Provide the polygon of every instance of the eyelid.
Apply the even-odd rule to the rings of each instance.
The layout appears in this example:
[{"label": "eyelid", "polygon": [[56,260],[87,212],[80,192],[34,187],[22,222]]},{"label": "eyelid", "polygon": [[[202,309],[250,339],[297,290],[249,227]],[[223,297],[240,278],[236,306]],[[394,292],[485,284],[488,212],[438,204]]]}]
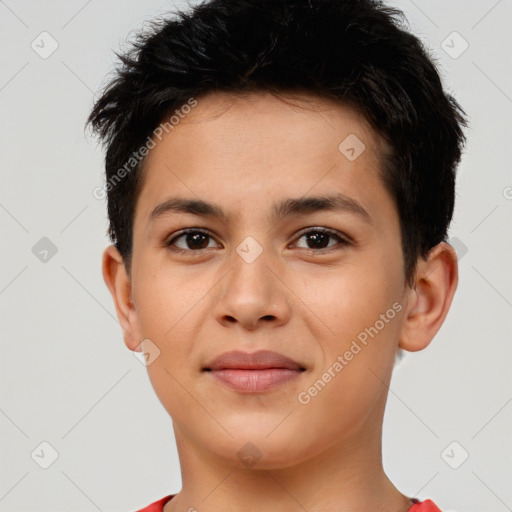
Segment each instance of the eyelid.
[{"label": "eyelid", "polygon": [[[172,246],[171,244],[181,237],[190,233],[201,233],[206,235],[215,240],[216,240],[216,236],[212,232],[205,228],[189,227],[191,228],[186,228],[173,233],[164,239],[163,245],[166,249]],[[202,249],[194,251],[189,249],[185,250],[185,249],[176,248],[176,252],[198,253],[206,249]]]},{"label": "eyelid", "polygon": [[353,244],[355,243],[353,239],[347,235],[337,230],[330,228],[319,226],[311,226],[304,228],[295,235],[295,240],[310,232],[321,232],[339,238],[344,242],[348,244]]},{"label": "eyelid", "polygon": [[[320,232],[337,238],[341,241],[333,246],[320,249],[310,248],[301,248],[304,250],[319,253],[327,253],[333,250],[337,250],[340,246],[344,247],[355,243],[349,236],[334,229],[320,226],[309,226],[302,229],[294,235],[293,241],[295,242],[310,232]],[[215,240],[216,240],[216,235],[206,228],[190,227],[175,232],[165,239],[163,244],[165,248],[171,247],[174,242],[183,236],[190,233],[201,233],[206,235]],[[200,253],[210,248],[200,249],[196,250],[175,248],[173,250],[180,253]]]}]

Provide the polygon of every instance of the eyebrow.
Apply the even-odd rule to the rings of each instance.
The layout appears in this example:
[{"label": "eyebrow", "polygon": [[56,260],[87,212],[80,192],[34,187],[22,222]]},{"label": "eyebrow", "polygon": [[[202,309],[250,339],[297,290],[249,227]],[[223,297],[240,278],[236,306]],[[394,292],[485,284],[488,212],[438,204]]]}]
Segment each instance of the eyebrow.
[{"label": "eyebrow", "polygon": [[[297,198],[290,198],[272,205],[271,220],[276,223],[287,217],[308,214],[323,211],[343,211],[360,216],[365,222],[372,224],[371,217],[361,204],[354,199],[340,193],[331,195]],[[228,216],[220,205],[201,200],[176,197],[172,197],[156,206],[149,215],[148,223],[169,213],[184,213],[217,218],[227,224]]]}]

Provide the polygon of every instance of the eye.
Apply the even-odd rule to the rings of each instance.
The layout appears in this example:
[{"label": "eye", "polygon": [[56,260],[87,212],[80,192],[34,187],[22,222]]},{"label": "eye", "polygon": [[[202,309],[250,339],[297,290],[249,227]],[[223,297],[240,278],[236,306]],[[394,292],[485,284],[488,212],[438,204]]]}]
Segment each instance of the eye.
[{"label": "eye", "polygon": [[[351,242],[336,231],[330,229],[317,227],[313,228],[307,228],[296,240],[305,239],[306,246],[300,248],[317,252],[329,252],[351,244]],[[164,243],[165,247],[169,247],[174,251],[182,254],[187,253],[199,253],[204,250],[212,248],[209,242],[213,240],[213,236],[208,232],[204,230],[194,229],[186,229],[177,233]],[[336,239],[338,243],[330,244],[328,239]]]},{"label": "eye", "polygon": [[[206,231],[194,229],[188,229],[180,232],[165,243],[165,246],[169,247],[173,246],[176,251],[181,253],[200,252],[197,250],[203,250],[209,248],[208,238],[213,240],[211,235]],[[183,239],[182,246],[177,245],[176,242]]]},{"label": "eye", "polygon": [[[347,246],[351,244],[349,240],[343,237],[336,231],[325,228],[320,228],[316,227],[314,228],[310,228],[300,236],[297,240],[305,239],[307,247],[301,247],[310,250],[319,251],[335,249],[339,249],[340,247]],[[329,245],[329,239],[338,239],[338,243]]]}]

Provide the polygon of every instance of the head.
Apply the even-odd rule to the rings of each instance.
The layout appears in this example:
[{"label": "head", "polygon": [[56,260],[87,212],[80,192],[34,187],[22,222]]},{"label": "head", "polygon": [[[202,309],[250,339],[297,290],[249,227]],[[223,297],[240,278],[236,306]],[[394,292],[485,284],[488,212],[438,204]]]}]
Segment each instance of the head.
[{"label": "head", "polygon": [[[142,339],[156,357],[147,368],[154,388],[174,421],[178,436],[211,453],[221,451],[232,461],[245,442],[252,442],[264,455],[259,463],[267,467],[284,466],[319,454],[326,448],[363,432],[372,437],[385,406],[386,388],[398,347],[413,352],[427,347],[445,319],[457,284],[456,254],[446,241],[454,206],[455,173],[464,142],[465,114],[455,100],[444,92],[438,72],[420,41],[401,26],[401,12],[372,1],[311,1],[213,0],[171,19],[154,23],[150,31],[141,35],[94,106],[88,121],[105,143],[110,245],[103,255],[103,276],[113,296],[128,348],[143,351]],[[251,352],[261,349],[277,351],[299,363],[300,376],[262,393],[239,393],[211,378],[210,364],[217,355],[232,350]],[[289,447],[308,437],[292,454]],[[294,413],[281,423],[288,410]]]}]

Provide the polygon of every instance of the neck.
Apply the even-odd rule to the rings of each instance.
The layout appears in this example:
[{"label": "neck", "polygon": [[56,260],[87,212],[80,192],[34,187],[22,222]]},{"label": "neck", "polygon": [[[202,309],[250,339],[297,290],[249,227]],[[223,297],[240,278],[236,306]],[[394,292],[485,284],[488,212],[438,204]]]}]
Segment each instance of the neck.
[{"label": "neck", "polygon": [[368,510],[383,512],[406,512],[412,505],[411,500],[396,489],[384,473],[381,454],[381,420],[367,422],[364,431],[359,430],[338,444],[333,445],[312,457],[291,466],[277,469],[242,469],[234,462],[230,464],[197,448],[175,423],[174,427],[180,459],[183,485],[182,489],[164,508],[165,512],[184,511],[212,512],[222,510],[285,512],[295,511],[322,512],[332,511],[349,512]]}]

